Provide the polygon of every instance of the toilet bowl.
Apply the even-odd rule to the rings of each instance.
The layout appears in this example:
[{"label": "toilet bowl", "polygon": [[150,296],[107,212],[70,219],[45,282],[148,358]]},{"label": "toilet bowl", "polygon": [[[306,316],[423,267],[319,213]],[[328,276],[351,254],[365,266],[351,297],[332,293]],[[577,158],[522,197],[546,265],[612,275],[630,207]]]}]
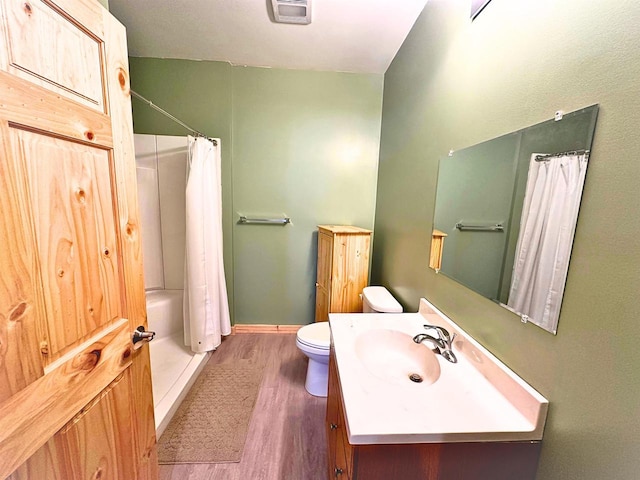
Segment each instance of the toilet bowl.
[{"label": "toilet bowl", "polygon": [[[301,327],[298,331],[296,337],[296,345],[309,359],[305,384],[306,390],[312,395],[326,398],[328,385],[328,369],[330,345],[330,327],[328,322],[318,322]],[[388,291],[384,286],[373,286],[362,289],[363,313],[402,313],[402,307]]]},{"label": "toilet bowl", "polygon": [[298,330],[296,338],[296,345],[309,359],[305,387],[308,392],[314,396],[327,397],[328,379],[328,370],[330,339],[330,328],[328,322],[318,322],[316,323],[307,325]]}]

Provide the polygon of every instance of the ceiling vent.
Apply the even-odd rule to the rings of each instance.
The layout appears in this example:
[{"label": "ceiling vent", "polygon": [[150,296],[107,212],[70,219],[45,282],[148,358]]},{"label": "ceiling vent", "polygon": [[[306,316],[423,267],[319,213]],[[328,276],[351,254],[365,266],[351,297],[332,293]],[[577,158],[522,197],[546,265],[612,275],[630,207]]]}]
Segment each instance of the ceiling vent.
[{"label": "ceiling vent", "polygon": [[312,0],[271,0],[272,4],[275,21],[280,23],[303,24],[307,24],[311,23],[311,4]]}]

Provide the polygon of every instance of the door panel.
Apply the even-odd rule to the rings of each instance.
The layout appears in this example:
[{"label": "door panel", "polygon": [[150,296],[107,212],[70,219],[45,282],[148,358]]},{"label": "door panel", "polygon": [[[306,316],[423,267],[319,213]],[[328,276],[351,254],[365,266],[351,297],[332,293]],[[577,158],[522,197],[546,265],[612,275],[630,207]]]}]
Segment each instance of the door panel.
[{"label": "door panel", "polygon": [[69,18],[51,2],[35,0],[23,1],[10,0],[5,2],[5,17],[4,28],[6,32],[8,71],[28,80],[45,85],[59,93],[100,111],[104,111],[102,61],[102,42],[73,20]]},{"label": "door panel", "polygon": [[[133,408],[130,370],[126,370],[122,378],[116,379],[89,407],[70,422],[54,437],[53,442],[65,450],[68,464],[74,475],[67,475],[61,478],[112,478],[116,479],[135,478],[136,472],[136,465],[134,453],[134,437],[128,433],[133,431],[135,413]],[[112,418],[117,418],[117,422],[112,422]]]},{"label": "door panel", "polygon": [[0,0],[0,121],[0,205],[1,277],[0,282],[0,478],[96,478],[157,479],[156,446],[148,348],[131,342],[132,330],[146,321],[126,43],[124,28],[93,0],[22,1]]},{"label": "door panel", "polygon": [[128,322],[124,319],[116,324],[116,328],[100,334],[96,340],[82,346],[49,371],[42,377],[22,390],[0,405],[0,479],[3,473],[10,473],[31,455],[57,431],[104,389],[131,364],[132,358],[131,338]]},{"label": "door panel", "polygon": [[43,299],[46,306],[46,323],[49,339],[49,355],[54,356],[64,348],[94,332],[97,328],[122,317],[120,302],[115,219],[113,208],[114,199],[111,192],[111,171],[109,153],[104,150],[32,132],[13,129],[10,141],[17,148],[16,156],[21,155],[26,168],[25,175],[29,183],[28,194],[31,205],[43,287]]},{"label": "door panel", "polygon": [[[76,416],[11,475],[8,480],[59,480],[100,478],[107,479],[134,479],[136,474],[133,437],[127,433],[133,431],[133,419],[135,414],[131,396],[131,370],[127,370],[85,407],[81,413]],[[113,417],[120,419],[119,425],[129,425],[127,430],[114,430],[111,420]],[[117,457],[114,452],[122,452]],[[64,461],[55,461],[59,457]]]},{"label": "door panel", "polygon": [[[36,275],[32,267],[35,260],[34,252],[27,248],[30,244],[28,232],[23,222],[24,214],[28,210],[24,202],[18,202],[20,187],[13,163],[3,160],[11,157],[11,145],[3,141],[0,147],[0,211],[0,241],[2,245],[0,252],[0,264],[2,271],[0,278],[0,404],[39,378],[44,374],[39,342],[42,337],[38,329],[36,312],[37,308]],[[6,122],[0,124],[0,130],[4,139],[8,129]]]}]

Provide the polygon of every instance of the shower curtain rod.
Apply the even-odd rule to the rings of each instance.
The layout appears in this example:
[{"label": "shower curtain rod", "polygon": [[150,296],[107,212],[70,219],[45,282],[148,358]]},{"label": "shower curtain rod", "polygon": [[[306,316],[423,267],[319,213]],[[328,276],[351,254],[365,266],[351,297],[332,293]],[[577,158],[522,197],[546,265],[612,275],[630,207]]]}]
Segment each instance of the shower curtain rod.
[{"label": "shower curtain rod", "polygon": [[198,131],[189,126],[177,118],[155,104],[143,96],[131,89],[130,88],[130,93],[135,97],[144,102],[149,106],[170,119],[184,128],[188,130],[197,136],[203,137],[211,141],[217,147],[217,141]]},{"label": "shower curtain rod", "polygon": [[584,149],[580,150],[574,150],[542,155],[537,155],[535,159],[537,162],[546,160],[552,157],[558,157],[568,155],[576,155],[589,154],[591,150],[587,150]]}]

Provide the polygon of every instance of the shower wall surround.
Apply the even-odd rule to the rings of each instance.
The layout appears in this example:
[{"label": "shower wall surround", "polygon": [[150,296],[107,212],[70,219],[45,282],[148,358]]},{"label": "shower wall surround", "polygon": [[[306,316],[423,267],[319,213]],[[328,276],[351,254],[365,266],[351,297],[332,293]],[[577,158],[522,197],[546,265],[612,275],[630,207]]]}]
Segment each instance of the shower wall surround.
[{"label": "shower wall surround", "polygon": [[142,245],[145,289],[164,289],[164,272],[160,212],[160,203],[158,173],[158,164],[156,150],[156,135],[134,135],[134,143],[136,155],[136,174],[142,230]]},{"label": "shower wall surround", "polygon": [[182,290],[184,281],[185,221],[185,196],[187,157],[187,136],[138,135],[134,136],[139,201],[141,213],[145,284],[145,289],[163,289]]},{"label": "shower wall surround", "polygon": [[[236,67],[220,62],[130,58],[132,88],[198,130],[222,139],[223,221],[225,268],[232,317],[235,323],[262,324],[304,324],[312,322],[314,317],[317,235],[317,224],[350,224],[373,230],[382,103],[383,75]],[[135,99],[133,99],[135,133],[185,135],[181,128]],[[283,226],[238,225],[239,214],[261,217],[278,217],[284,214],[292,218],[292,225]]]}]

